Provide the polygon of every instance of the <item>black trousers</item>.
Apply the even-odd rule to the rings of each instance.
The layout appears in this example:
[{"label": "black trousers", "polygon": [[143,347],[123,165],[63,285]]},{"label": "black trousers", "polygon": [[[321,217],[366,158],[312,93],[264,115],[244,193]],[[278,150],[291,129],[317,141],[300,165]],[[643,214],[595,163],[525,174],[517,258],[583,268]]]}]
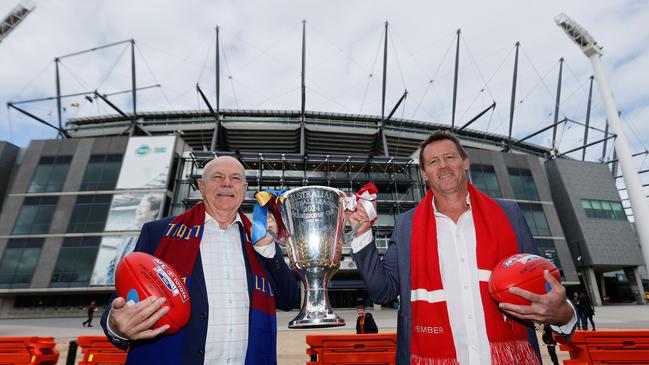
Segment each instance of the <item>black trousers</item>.
[{"label": "black trousers", "polygon": [[556,350],[556,346],[554,345],[547,345],[547,349],[551,359],[553,365],[560,365],[557,357]]}]

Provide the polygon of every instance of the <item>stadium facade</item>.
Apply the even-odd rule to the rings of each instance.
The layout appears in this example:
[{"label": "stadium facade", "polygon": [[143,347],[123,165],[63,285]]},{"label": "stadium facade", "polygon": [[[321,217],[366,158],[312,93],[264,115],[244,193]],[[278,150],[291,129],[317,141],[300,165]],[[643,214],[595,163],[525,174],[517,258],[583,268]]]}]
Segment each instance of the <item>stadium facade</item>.
[{"label": "stadium facade", "polygon": [[[426,192],[418,170],[418,143],[433,131],[450,126],[402,119],[383,121],[378,116],[307,112],[271,110],[222,110],[217,123],[213,114],[204,111],[140,112],[134,120],[120,115],[70,119],[64,131],[71,138],[33,141],[24,150],[5,142],[0,145],[0,164],[6,172],[0,178],[0,317],[58,313],[87,304],[90,299],[105,301],[113,290],[112,273],[118,260],[132,248],[142,223],[162,216],[178,214],[201,199],[195,184],[205,162],[217,155],[233,155],[244,164],[249,189],[242,209],[251,213],[255,191],[325,184],[352,193],[369,180],[379,187],[378,204],[379,219],[373,232],[380,251],[386,250],[396,215],[414,207]],[[587,290],[597,305],[605,301],[643,301],[642,281],[638,267],[644,265],[636,235],[626,217],[610,169],[604,164],[553,158],[551,150],[529,143],[508,141],[507,137],[466,129],[457,132],[471,157],[471,182],[492,197],[516,201],[522,209],[542,253],[561,268],[562,282],[572,290]],[[351,307],[367,295],[350,255],[350,247],[344,247],[340,271],[332,278],[330,296],[334,307]]]}]

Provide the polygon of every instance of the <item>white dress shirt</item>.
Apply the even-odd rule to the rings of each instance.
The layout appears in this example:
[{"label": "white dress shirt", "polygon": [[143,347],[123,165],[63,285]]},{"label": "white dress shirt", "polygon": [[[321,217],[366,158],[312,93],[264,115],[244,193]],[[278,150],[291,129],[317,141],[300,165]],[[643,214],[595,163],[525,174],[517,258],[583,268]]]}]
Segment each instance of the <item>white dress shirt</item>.
[{"label": "white dress shirt", "polygon": [[[468,210],[461,215],[456,224],[452,219],[437,211],[433,198],[433,207],[436,224],[440,271],[445,299],[458,362],[462,364],[491,365],[490,347],[487,335],[483,306],[479,286],[479,281],[488,281],[490,272],[478,269],[477,264],[475,227],[469,198],[467,194],[467,202]],[[358,252],[372,241],[371,230],[353,240],[352,245],[353,252]],[[553,330],[560,333],[570,333],[576,322],[576,314],[569,323],[561,327],[552,326]]]},{"label": "white dress shirt", "polygon": [[239,226],[241,220],[239,216],[225,229],[221,229],[216,221],[206,213],[203,234],[200,247],[209,307],[207,335],[205,345],[205,364],[244,364],[248,338],[249,298],[245,263],[242,250]]},{"label": "white dress shirt", "polygon": [[[221,229],[216,221],[210,215],[206,213],[203,233],[200,248],[209,305],[208,326],[205,347],[205,364],[244,364],[248,341],[249,307],[250,303],[247,282],[247,277],[239,226],[242,222],[239,215],[226,229]],[[256,251],[265,257],[269,258],[275,255],[275,244],[261,247],[255,246]]]}]

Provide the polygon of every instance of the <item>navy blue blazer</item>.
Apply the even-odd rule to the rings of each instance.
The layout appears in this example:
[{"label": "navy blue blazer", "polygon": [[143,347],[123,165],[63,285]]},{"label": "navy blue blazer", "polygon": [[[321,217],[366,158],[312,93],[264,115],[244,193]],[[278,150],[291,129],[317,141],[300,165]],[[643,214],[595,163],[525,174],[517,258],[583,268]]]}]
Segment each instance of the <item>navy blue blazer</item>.
[{"label": "navy blue blazer", "polygon": [[[191,276],[187,282],[187,286],[191,301],[191,315],[188,323],[184,330],[175,335],[169,336],[163,335],[151,340],[133,342],[130,349],[127,364],[134,364],[147,363],[151,356],[158,360],[155,364],[202,364],[204,355],[208,321],[208,300],[200,251]],[[284,310],[290,310],[297,307],[299,299],[299,288],[295,277],[286,264],[281,249],[276,245],[276,254],[272,259],[257,255],[261,264],[264,268],[274,293],[276,308]],[[167,217],[144,225],[140,234],[135,251],[154,254],[168,224],[172,221],[174,217]],[[276,330],[271,333],[264,333],[263,346],[247,351],[254,351],[256,355],[262,354],[263,364],[276,364]],[[242,251],[246,266],[249,296],[251,299],[254,286],[254,281],[244,248],[243,229],[240,225],[242,236]],[[106,331],[106,322],[108,311],[107,309],[101,319],[101,324],[109,340],[114,340]],[[252,329],[254,323],[248,323]]]},{"label": "navy blue blazer", "polygon": [[[410,257],[410,244],[412,233],[413,217],[416,207],[397,216],[388,248],[381,261],[375,244],[369,244],[353,256],[362,278],[367,286],[370,298],[377,303],[390,303],[400,296],[400,304],[397,322],[397,365],[405,365],[410,363],[411,318]],[[526,221],[518,205],[514,202],[495,199],[508,218],[516,235],[520,252],[525,253],[538,254],[539,252]],[[528,323],[528,339],[540,359],[540,352],[533,324]]]}]

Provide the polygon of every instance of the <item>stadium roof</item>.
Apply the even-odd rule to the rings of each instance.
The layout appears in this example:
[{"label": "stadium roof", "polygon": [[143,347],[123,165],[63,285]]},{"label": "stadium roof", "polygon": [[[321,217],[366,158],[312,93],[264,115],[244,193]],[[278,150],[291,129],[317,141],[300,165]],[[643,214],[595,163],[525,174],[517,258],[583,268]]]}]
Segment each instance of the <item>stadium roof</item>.
[{"label": "stadium roof", "polygon": [[[217,146],[219,150],[268,153],[300,153],[300,112],[295,110],[266,110],[222,109],[221,113],[222,127],[222,138]],[[381,117],[374,115],[346,114],[322,112],[305,112],[305,154],[356,155],[383,154],[382,143],[377,143]],[[201,110],[141,112],[136,116],[140,127],[153,135],[179,134],[195,150],[209,150],[216,119],[210,112]],[[407,119],[394,118],[385,122],[384,128],[390,156],[409,157],[415,153],[420,142],[433,131],[440,129],[450,130],[450,126],[446,124],[425,122]],[[106,116],[71,118],[65,128],[71,137],[88,137],[111,136],[127,133],[131,123],[124,116],[116,114]],[[465,129],[457,133],[467,147],[496,150],[503,150],[508,144],[508,137],[476,130]],[[530,143],[513,141],[511,150],[544,157],[550,156],[550,149]]]}]

